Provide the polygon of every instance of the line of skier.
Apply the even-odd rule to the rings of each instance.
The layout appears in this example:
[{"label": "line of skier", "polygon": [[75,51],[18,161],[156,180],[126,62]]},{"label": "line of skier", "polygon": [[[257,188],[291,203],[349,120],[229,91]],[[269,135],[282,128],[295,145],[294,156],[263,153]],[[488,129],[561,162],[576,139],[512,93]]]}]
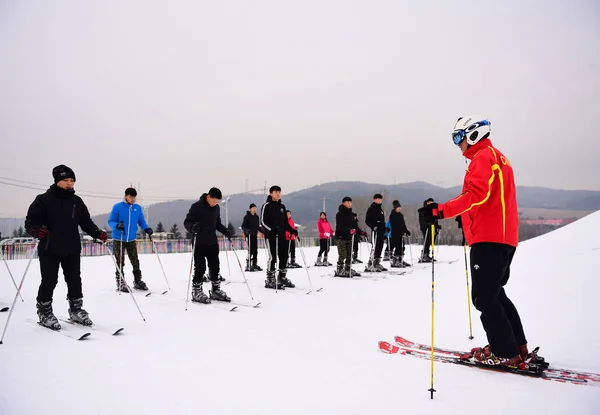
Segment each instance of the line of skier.
[{"label": "line of skier", "polygon": [[[484,364],[519,366],[529,357],[524,331],[516,308],[503,290],[510,276],[510,265],[518,244],[518,214],[513,170],[509,160],[490,142],[491,125],[488,120],[473,116],[459,117],[452,133],[453,142],[471,162],[465,175],[463,193],[441,205],[428,198],[419,210],[421,226],[425,241],[421,260],[428,260],[431,234],[439,230],[438,219],[458,218],[466,241],[471,248],[472,301],[478,310],[489,341],[487,346],[474,349],[468,358]],[[29,208],[25,223],[26,231],[37,240],[41,277],[36,304],[41,325],[57,330],[61,328],[52,310],[53,292],[58,280],[58,268],[62,267],[68,290],[69,316],[75,323],[93,325],[88,313],[84,310],[80,268],[81,243],[78,228],[106,245],[107,234],[94,223],[84,202],[74,191],[75,172],[64,164],[53,168],[54,184],[43,194],[37,196]],[[221,223],[219,203],[223,195],[218,188],[212,188],[192,205],[184,221],[185,228],[193,234],[195,269],[193,280],[193,301],[205,303],[211,300],[231,301],[220,288],[219,249],[215,230],[230,239],[229,230]],[[268,255],[266,288],[293,288],[294,284],[287,277],[288,252],[295,264],[292,247],[299,236],[290,214],[281,200],[281,188],[273,185],[257,219],[256,206],[250,205],[250,216],[244,219],[244,232],[248,237],[250,252],[248,266],[260,271],[256,261],[256,235],[260,230],[264,233]],[[148,290],[141,277],[134,239],[138,225],[150,236],[154,233],[144,220],[141,207],[135,203],[135,189],[126,189],[124,201],[114,206],[109,219],[113,232],[113,253],[115,257],[117,289],[130,291],[123,277],[123,255],[127,251],[133,268],[135,289]],[[352,277],[353,241],[367,235],[359,226],[352,208],[352,198],[344,197],[336,215],[336,235],[339,255],[336,276]],[[366,271],[384,271],[381,261],[386,226],[381,194],[376,194],[366,214],[366,224],[371,229],[373,245]],[[402,236],[410,234],[405,225],[399,201],[393,201],[394,210],[390,215],[393,264],[403,266],[404,246]],[[317,264],[328,265],[329,240],[334,234],[323,212],[318,224],[321,243]],[[202,281],[207,261],[212,288],[208,297],[203,291]]]}]

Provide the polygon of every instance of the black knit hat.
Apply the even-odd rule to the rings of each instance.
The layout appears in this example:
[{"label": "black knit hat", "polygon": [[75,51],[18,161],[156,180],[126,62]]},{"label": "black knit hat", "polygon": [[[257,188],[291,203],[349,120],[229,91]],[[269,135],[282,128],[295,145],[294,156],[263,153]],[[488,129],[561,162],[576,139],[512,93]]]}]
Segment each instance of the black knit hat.
[{"label": "black knit hat", "polygon": [[76,179],[74,171],[72,169],[65,165],[59,165],[55,167],[54,167],[52,171],[53,179],[54,177],[54,182],[55,184],[62,180],[66,179],[71,178],[75,181]]},{"label": "black knit hat", "polygon": [[130,187],[125,190],[125,194],[126,196],[130,196],[137,197],[137,192],[135,188]]},{"label": "black knit hat", "polygon": [[401,205],[399,201],[398,200],[394,200],[392,203],[394,209],[399,208],[397,207],[401,207]]},{"label": "black knit hat", "polygon": [[352,200],[352,198],[347,196],[343,198],[342,203],[347,202],[351,202]]},{"label": "black knit hat", "polygon": [[253,203],[252,202],[249,206],[249,209],[253,209],[251,208],[255,207],[257,206]]}]

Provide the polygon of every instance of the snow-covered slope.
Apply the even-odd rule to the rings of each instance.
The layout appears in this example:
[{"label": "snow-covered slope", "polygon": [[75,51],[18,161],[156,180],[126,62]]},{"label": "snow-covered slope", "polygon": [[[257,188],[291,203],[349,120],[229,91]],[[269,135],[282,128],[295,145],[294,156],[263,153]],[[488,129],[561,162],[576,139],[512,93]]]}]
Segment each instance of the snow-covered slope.
[{"label": "snow-covered slope", "polygon": [[[264,273],[247,273],[255,299],[262,302],[262,309],[242,307],[234,312],[192,303],[185,309],[190,253],[161,256],[173,291],[161,297],[160,292],[167,288],[155,255],[141,256],[143,276],[155,295],[134,294],[148,322],[143,322],[129,295],[115,293],[112,261],[107,257],[82,258],[85,306],[94,322],[110,327],[125,326],[124,334],[112,337],[95,331],[89,339],[79,342],[25,322],[35,316],[35,297],[40,278],[38,263],[34,261],[23,288],[24,303],[18,302],[4,344],[0,346],[0,414],[269,414],[366,414],[370,413],[453,414],[596,414],[600,412],[600,387],[578,386],[435,363],[435,400],[429,399],[430,362],[409,357],[385,355],[376,348],[379,340],[392,341],[395,334],[429,344],[431,337],[431,269],[420,265],[410,274],[377,279],[337,279],[330,276],[334,268],[309,268],[314,287],[324,287],[323,292],[308,294],[264,290]],[[600,372],[599,294],[600,290],[600,211],[565,227],[524,243],[517,250],[506,291],[519,309],[531,347],[541,345],[541,354],[557,366]],[[440,246],[439,260],[460,259],[455,263],[435,266],[435,339],[438,346],[464,349],[487,344],[476,310],[472,308],[474,340],[470,341],[463,247]],[[0,271],[0,303],[10,303],[15,292],[5,268]],[[233,282],[223,287],[234,300],[250,301],[246,285]],[[65,284],[61,280],[55,292],[55,312],[66,316]],[[231,276],[222,253],[222,273],[227,279],[242,280],[235,258],[229,253]],[[300,287],[309,287],[305,269],[296,269],[287,274]],[[12,261],[8,265],[19,280],[27,261]],[[305,249],[307,259],[313,263],[317,250]],[[421,248],[412,246],[415,261]],[[361,254],[364,260],[368,255],[366,243]],[[1,313],[2,328],[9,313]],[[329,261],[338,258],[334,248]],[[264,251],[258,258],[264,266]]]}]

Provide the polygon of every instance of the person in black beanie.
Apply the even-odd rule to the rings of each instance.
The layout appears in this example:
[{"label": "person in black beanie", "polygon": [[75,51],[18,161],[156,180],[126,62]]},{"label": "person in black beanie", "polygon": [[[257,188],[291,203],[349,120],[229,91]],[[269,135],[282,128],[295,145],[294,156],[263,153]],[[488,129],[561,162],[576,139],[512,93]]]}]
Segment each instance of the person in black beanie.
[{"label": "person in black beanie", "polygon": [[255,204],[251,203],[247,212],[243,219],[242,228],[243,233],[248,245],[248,254],[246,262],[246,267],[245,271],[251,272],[256,271],[262,271],[262,268],[257,265],[257,255],[258,251],[257,244],[257,238],[258,232],[262,232],[259,225],[259,218],[256,212],[257,208]]},{"label": "person in black beanie", "polygon": [[[222,192],[217,188],[213,187],[206,193],[202,194],[199,200],[192,204],[184,221],[184,227],[193,234],[192,241],[194,253],[194,272],[192,288],[192,302],[208,303],[212,300],[230,302],[231,298],[220,288],[220,271],[219,248],[216,231],[218,231],[230,240],[229,230],[221,223],[219,202],[222,198]],[[203,292],[202,279],[206,270],[206,263],[208,263],[209,273],[212,289],[209,293],[210,298]]]},{"label": "person in black beanie", "polygon": [[373,246],[372,251],[372,258],[369,259],[369,262],[364,272],[378,272],[387,271],[387,269],[381,265],[381,256],[384,242],[385,224],[385,216],[382,207],[383,197],[380,193],[373,196],[373,202],[366,212],[365,222],[372,231],[372,242]]},{"label": "person in black beanie", "polygon": [[337,268],[333,276],[348,278],[361,275],[352,269],[351,266],[352,251],[353,247],[352,240],[358,237],[356,228],[357,224],[353,217],[352,206],[352,199],[347,196],[343,198],[342,203],[338,208],[338,212],[336,215],[336,227],[335,236],[337,240],[338,256]]},{"label": "person in black beanie", "polygon": [[58,281],[59,265],[62,269],[68,290],[69,316],[73,322],[88,326],[93,324],[86,310],[82,309],[83,303],[82,285],[80,269],[81,247],[79,228],[94,238],[106,243],[107,237],[106,232],[98,228],[91,218],[87,207],[81,198],[75,194],[74,186],[76,179],[74,171],[65,165],[58,165],[51,171],[55,182],[44,194],[38,195],[29,207],[25,221],[25,228],[29,234],[38,240],[38,252],[41,275],[41,280],[36,301],[36,306],[40,325],[55,330],[60,330],[61,326],[53,312],[53,292]]},{"label": "person in black beanie", "polygon": [[403,261],[404,251],[404,240],[403,238],[405,234],[410,236],[410,232],[407,228],[403,214],[401,212],[401,203],[397,200],[393,200],[393,209],[390,215],[389,220],[391,228],[392,246],[394,251],[392,254],[391,267],[403,267],[409,266],[411,265]]}]

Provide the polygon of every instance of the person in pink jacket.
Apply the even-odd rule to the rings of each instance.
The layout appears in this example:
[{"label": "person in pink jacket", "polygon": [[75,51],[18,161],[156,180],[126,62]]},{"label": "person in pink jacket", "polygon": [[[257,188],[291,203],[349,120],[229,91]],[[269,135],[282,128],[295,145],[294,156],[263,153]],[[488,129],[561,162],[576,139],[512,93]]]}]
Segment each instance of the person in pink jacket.
[{"label": "person in pink jacket", "polygon": [[[334,233],[329,222],[328,222],[326,213],[321,211],[320,217],[317,223],[317,227],[319,234],[320,244],[320,248],[316,262],[314,266],[332,266],[332,264],[328,262],[328,256],[330,240]],[[322,262],[321,255],[324,255]]]}]

